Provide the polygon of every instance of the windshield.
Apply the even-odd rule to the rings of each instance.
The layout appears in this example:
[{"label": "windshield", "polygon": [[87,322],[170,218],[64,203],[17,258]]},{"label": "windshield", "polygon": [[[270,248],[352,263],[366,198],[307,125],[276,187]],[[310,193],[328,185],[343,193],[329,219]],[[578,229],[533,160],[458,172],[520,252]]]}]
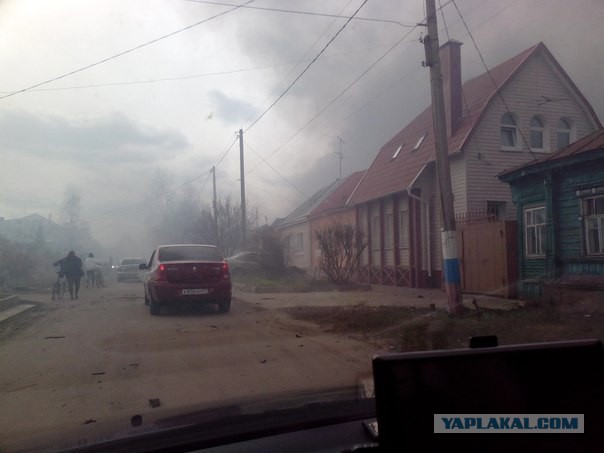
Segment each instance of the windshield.
[{"label": "windshield", "polygon": [[133,265],[145,263],[145,261],[141,259],[125,259],[121,261],[122,266],[123,265]]},{"label": "windshield", "polygon": [[[300,405],[307,394],[316,402],[333,395],[374,398],[372,357],[388,353],[467,348],[471,337],[494,335],[502,345],[604,337],[604,136],[601,122],[604,117],[604,3],[600,0],[434,0],[436,13],[428,17],[426,0],[388,2],[371,0],[228,1],[0,0],[0,370],[0,451],[49,451],[161,429],[168,423],[187,425],[187,415],[202,409],[239,408],[253,401],[258,411]],[[435,19],[437,33],[428,31],[428,19]]]},{"label": "windshield", "polygon": [[159,248],[158,257],[159,261],[181,261],[192,260],[215,261],[221,261],[222,259],[219,251],[215,247],[193,246],[168,246]]}]

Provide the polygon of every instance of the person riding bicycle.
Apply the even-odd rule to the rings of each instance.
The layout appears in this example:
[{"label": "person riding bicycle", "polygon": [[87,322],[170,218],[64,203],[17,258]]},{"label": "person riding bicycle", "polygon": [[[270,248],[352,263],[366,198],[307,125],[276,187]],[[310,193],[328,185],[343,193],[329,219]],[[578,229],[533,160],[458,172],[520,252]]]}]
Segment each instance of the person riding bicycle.
[{"label": "person riding bicycle", "polygon": [[87,289],[89,286],[94,287],[95,285],[95,273],[97,269],[97,261],[94,257],[94,254],[91,252],[85,260],[85,269],[87,278],[86,283]]}]

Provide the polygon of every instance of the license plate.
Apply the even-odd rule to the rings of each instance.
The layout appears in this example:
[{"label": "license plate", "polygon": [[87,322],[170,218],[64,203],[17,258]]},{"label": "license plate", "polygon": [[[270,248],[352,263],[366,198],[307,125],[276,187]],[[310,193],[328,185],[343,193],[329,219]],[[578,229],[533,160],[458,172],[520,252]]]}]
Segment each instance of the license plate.
[{"label": "license plate", "polygon": [[197,295],[206,294],[208,293],[208,289],[183,289],[182,291],[182,295]]}]

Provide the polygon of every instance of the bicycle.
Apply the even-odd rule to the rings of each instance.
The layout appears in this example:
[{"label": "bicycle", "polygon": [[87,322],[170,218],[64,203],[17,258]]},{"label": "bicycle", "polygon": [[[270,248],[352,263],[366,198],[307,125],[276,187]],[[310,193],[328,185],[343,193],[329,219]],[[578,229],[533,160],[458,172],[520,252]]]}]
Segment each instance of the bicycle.
[{"label": "bicycle", "polygon": [[52,300],[56,300],[62,298],[66,291],[67,287],[66,277],[61,272],[57,272],[58,277],[56,282],[54,283],[52,291]]},{"label": "bicycle", "polygon": [[104,277],[102,272],[100,268],[96,268],[94,275],[94,280],[93,287],[95,286],[98,288],[105,288]]}]

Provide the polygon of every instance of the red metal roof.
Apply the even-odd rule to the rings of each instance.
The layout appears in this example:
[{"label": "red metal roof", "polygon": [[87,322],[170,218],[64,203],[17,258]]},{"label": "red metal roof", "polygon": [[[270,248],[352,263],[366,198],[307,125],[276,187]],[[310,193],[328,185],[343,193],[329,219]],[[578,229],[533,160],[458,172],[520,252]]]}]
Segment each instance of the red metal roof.
[{"label": "red metal roof", "polygon": [[[381,149],[350,199],[351,204],[361,203],[405,190],[410,186],[425,164],[435,160],[435,146],[431,107],[429,106],[388,142]],[[556,61],[544,44],[539,43],[495,67],[486,73],[465,82],[462,88],[465,99],[463,107],[463,116],[454,135],[448,138],[449,155],[460,152],[475,130],[490,102],[528,59],[537,52],[544,52],[553,62],[589,108],[591,107]],[[416,151],[412,150],[423,134],[427,134],[421,146]],[[396,158],[393,157],[401,144],[403,146]],[[594,112],[593,117],[597,118]]]},{"label": "red metal roof", "polygon": [[330,193],[323,201],[310,212],[309,216],[317,216],[340,209],[345,208],[348,199],[357,186],[366,170],[359,171],[352,174],[343,180],[334,191]]}]

